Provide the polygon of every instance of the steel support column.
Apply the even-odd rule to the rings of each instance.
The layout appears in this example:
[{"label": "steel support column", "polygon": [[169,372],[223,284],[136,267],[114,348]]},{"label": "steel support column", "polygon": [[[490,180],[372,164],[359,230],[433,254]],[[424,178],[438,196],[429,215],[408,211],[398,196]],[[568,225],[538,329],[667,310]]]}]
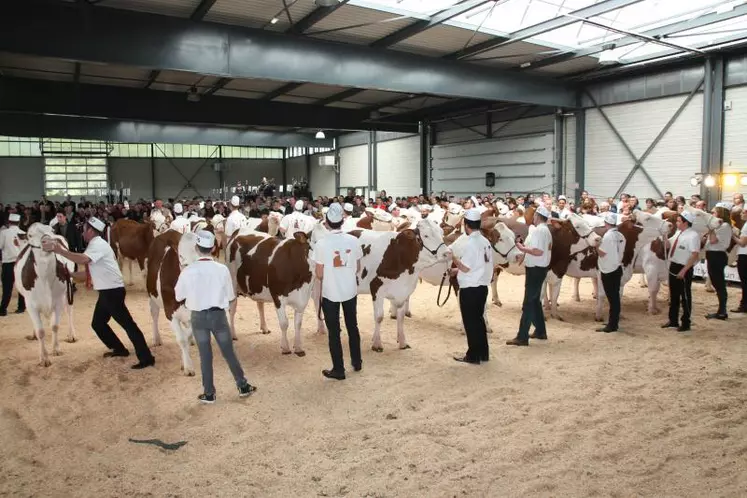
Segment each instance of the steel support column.
[{"label": "steel support column", "polygon": [[287,180],[287,163],[288,149],[283,147],[282,170],[282,175],[283,195],[286,196],[288,195],[287,188],[288,183]]},{"label": "steel support column", "polygon": [[576,205],[580,205],[580,199],[581,191],[585,189],[585,159],[586,119],[586,109],[579,109],[576,113],[576,137],[575,174],[576,182],[579,186],[575,190],[575,199]]},{"label": "steel support column", "polygon": [[150,164],[151,184],[152,198],[155,202],[156,196],[156,187],[155,164],[155,154],[154,145],[152,142],[150,145]]},{"label": "steel support column", "polygon": [[419,125],[420,151],[420,165],[421,187],[421,193],[424,195],[428,195],[430,188],[431,151],[432,139],[433,138],[432,127],[428,121],[421,121]]},{"label": "steel support column", "polygon": [[[708,57],[705,62],[704,95],[704,107],[702,145],[701,172],[705,174],[721,174],[723,167],[723,139],[724,115],[723,111],[724,101],[724,61],[722,57]],[[701,196],[709,206],[721,198],[721,183],[717,182],[716,187],[708,188],[701,184]]]},{"label": "steel support column", "polygon": [[308,188],[310,200],[313,200],[313,193],[311,190],[311,157],[309,153],[309,149],[307,146],[305,149],[305,160],[306,180]]},{"label": "steel support column", "polygon": [[563,175],[564,166],[563,162],[564,154],[564,126],[562,110],[558,110],[554,116],[554,154],[555,188],[553,194],[557,196],[565,193],[564,182],[565,184],[565,179]]},{"label": "steel support column", "polygon": [[219,189],[223,188],[224,182],[224,172],[223,155],[222,146],[218,145],[218,152],[219,158],[220,168],[218,172],[218,177],[219,183],[218,187]]}]

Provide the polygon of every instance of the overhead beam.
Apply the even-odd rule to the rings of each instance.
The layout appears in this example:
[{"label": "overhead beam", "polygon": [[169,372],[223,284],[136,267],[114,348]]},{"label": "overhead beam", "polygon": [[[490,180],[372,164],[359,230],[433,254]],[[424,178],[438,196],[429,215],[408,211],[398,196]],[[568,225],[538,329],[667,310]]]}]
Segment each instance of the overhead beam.
[{"label": "overhead beam", "polygon": [[364,122],[370,116],[366,111],[217,96],[205,98],[198,102],[189,102],[184,93],[100,85],[80,84],[16,78],[1,78],[0,83],[0,111],[112,118],[117,119],[185,123],[197,123],[205,125],[249,125],[364,130],[372,129],[394,131],[417,132],[417,124],[407,125]]},{"label": "overhead beam", "polygon": [[272,91],[267,93],[260,98],[260,100],[272,100],[277,97],[283,95],[296,89],[303,85],[303,83],[296,83],[292,82],[284,85]]},{"label": "overhead beam", "polygon": [[[466,59],[493,49],[537,36],[543,33],[570,25],[580,21],[571,17],[561,16],[528,27],[510,34],[509,38],[504,38],[498,37],[472,46],[449,55],[450,59]],[[577,17],[590,18],[643,1],[641,0],[604,0],[588,7],[571,12],[570,14]]]},{"label": "overhead beam", "polygon": [[482,111],[489,110],[491,103],[483,101],[471,99],[459,99],[432,106],[412,110],[386,117],[386,122],[397,123],[417,123],[420,121],[437,119],[454,113],[475,110],[480,110]]},{"label": "overhead beam", "polygon": [[296,133],[272,132],[215,127],[207,127],[166,123],[151,123],[80,117],[22,114],[0,112],[0,135],[99,140],[128,143],[169,143],[240,146],[293,147],[333,147],[332,137],[322,140],[315,139],[313,135]]},{"label": "overhead beam", "polygon": [[203,20],[210,10],[213,7],[217,0],[202,0],[199,4],[195,9],[189,18],[193,21],[199,21]]},{"label": "overhead beam", "polygon": [[232,78],[257,78],[375,89],[408,93],[529,103],[570,108],[574,103],[574,90],[569,85],[539,77],[454,61],[448,62],[418,55],[295,37],[249,28],[186,20],[172,17],[96,6],[85,17],[74,4],[30,0],[8,4],[0,21],[0,51],[72,60],[176,70]]},{"label": "overhead beam", "polygon": [[318,7],[306,16],[291,26],[286,31],[286,33],[293,34],[302,34],[322,20],[327,17],[346,4],[350,0],[343,0],[331,7]]}]

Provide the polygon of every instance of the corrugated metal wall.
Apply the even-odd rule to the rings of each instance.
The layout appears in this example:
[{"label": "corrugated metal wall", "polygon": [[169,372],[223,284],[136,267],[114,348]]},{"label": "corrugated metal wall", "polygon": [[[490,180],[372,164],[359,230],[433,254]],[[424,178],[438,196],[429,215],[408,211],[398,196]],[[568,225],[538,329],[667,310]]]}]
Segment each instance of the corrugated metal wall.
[{"label": "corrugated metal wall", "polygon": [[[731,105],[731,110],[725,111],[724,134],[724,159],[723,166],[724,172],[742,172],[747,173],[747,86],[728,88],[725,93],[725,102]],[[738,182],[736,186],[732,188],[724,187],[723,192],[723,198],[730,200],[735,192],[747,195],[747,186],[743,186]]]},{"label": "corrugated metal wall", "polygon": [[369,157],[368,159],[369,149],[367,145],[358,145],[356,146],[341,148],[339,151],[340,175],[339,185],[341,190],[351,187],[363,187],[369,185]]},{"label": "corrugated metal wall", "polygon": [[577,187],[576,170],[576,119],[574,116],[564,117],[563,124],[563,168],[564,188],[562,193],[570,199],[575,199]]},{"label": "corrugated metal wall", "polygon": [[311,157],[311,168],[310,180],[309,182],[312,196],[316,197],[325,196],[329,197],[336,195],[335,189],[336,181],[336,172],[334,168],[326,166],[319,166],[319,155],[315,155]]},{"label": "corrugated metal wall", "polygon": [[410,137],[378,142],[376,158],[377,166],[377,180],[376,185],[378,190],[386,190],[387,194],[395,197],[413,195],[418,195],[421,191],[420,164],[420,140],[419,136]]},{"label": "corrugated metal wall", "polygon": [[[700,170],[702,137],[703,95],[699,94],[694,97],[648,157],[643,165],[662,193],[669,190],[678,195],[687,195],[694,190],[690,183],[691,176]],[[634,165],[634,161],[604,119],[598,109],[592,108],[586,110],[586,188],[593,197],[602,198],[613,197]],[[613,105],[602,108],[637,157],[642,155],[673,116],[687,96],[679,96]],[[650,197],[657,198],[661,196],[639,170],[623,190],[643,198]]]}]

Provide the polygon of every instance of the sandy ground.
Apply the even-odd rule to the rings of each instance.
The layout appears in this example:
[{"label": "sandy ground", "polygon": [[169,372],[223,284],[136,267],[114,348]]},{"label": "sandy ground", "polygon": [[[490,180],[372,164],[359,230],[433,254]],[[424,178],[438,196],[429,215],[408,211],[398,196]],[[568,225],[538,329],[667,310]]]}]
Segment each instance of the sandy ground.
[{"label": "sandy ground", "polygon": [[[359,300],[364,350],[364,370],[341,382],[323,379],[319,371],[330,366],[325,336],[314,334],[311,305],[304,324],[307,357],[280,356],[275,313],[268,313],[272,335],[259,335],[255,305],[244,299],[239,306],[240,340],[236,345],[250,381],[260,388],[252,398],[239,400],[224,361],[216,357],[217,405],[199,406],[200,378],[180,376],[178,348],[164,319],[161,324],[165,344],[155,350],[158,366],[138,373],[129,369],[135,358],[102,360],[103,347],[88,326],[96,294],[79,292],[76,310],[79,343],[62,343],[63,353],[48,369],[37,366],[37,344],[23,339],[31,327],[27,316],[0,318],[0,449],[0,496],[115,496],[288,496],[416,497],[494,496],[746,496],[747,484],[747,317],[734,317],[727,323],[706,322],[702,314],[714,309],[716,298],[696,283],[694,331],[688,335],[659,329],[662,318],[645,316],[645,292],[633,279],[623,304],[623,334],[595,334],[589,281],[582,283],[582,303],[571,302],[569,281],[564,285],[560,308],[567,322],[549,321],[550,341],[512,349],[502,344],[516,333],[524,279],[501,276],[503,308],[490,307],[494,327],[491,362],[478,367],[452,362],[450,354],[466,349],[454,300],[441,310],[435,306],[436,288],[423,285],[416,292],[406,330],[412,350],[397,350],[395,322],[384,320],[385,353],[371,352],[372,313],[368,296]],[[141,287],[130,291],[126,300],[142,329],[151,337],[147,299]],[[189,442],[176,452],[128,442],[128,438]],[[736,303],[737,289],[730,288],[730,303]]]}]

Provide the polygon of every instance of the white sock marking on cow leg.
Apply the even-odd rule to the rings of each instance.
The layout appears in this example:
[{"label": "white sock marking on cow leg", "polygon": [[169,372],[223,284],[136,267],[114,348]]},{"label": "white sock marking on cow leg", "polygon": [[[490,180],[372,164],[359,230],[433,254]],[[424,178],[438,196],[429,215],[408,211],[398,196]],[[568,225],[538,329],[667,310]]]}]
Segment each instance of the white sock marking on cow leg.
[{"label": "white sock marking on cow leg", "polygon": [[60,319],[61,318],[63,302],[61,298],[55,305],[52,317],[52,324],[51,324],[53,343],[53,355],[58,356],[61,354],[58,335]]},{"label": "white sock marking on cow leg", "polygon": [[291,351],[287,337],[287,332],[289,324],[289,321],[285,304],[281,302],[281,306],[277,310],[277,316],[279,324],[281,334],[281,350],[282,354],[290,354]]},{"label": "white sock marking on cow leg", "polygon": [[229,314],[230,328],[233,340],[238,340],[235,325],[235,317],[237,309],[237,304],[238,298],[232,301],[229,305]]},{"label": "white sock marking on cow leg", "polygon": [[317,329],[317,333],[327,335],[327,330],[326,325],[322,317],[323,315],[320,310],[320,305],[321,287],[320,283],[317,279],[313,285],[312,292],[312,298],[314,302],[314,307],[316,311]]},{"label": "white sock marking on cow leg", "polygon": [[572,299],[577,302],[580,302],[580,295],[579,291],[580,279],[578,278],[573,278],[572,276],[573,284],[573,288]]},{"label": "white sock marking on cow leg", "polygon": [[73,305],[67,304],[67,297],[63,297],[64,300],[64,304],[68,320],[69,327],[68,328],[68,336],[66,340],[69,343],[73,343],[77,341],[76,333],[75,329],[73,311]]},{"label": "white sock marking on cow leg", "polygon": [[152,346],[156,347],[162,345],[162,341],[160,335],[158,325],[160,310],[159,306],[152,297],[149,303],[151,316],[152,328]]},{"label": "white sock marking on cow leg", "polygon": [[484,308],[483,317],[485,324],[487,333],[492,333],[493,331],[489,321],[488,314],[488,306],[487,301]]},{"label": "white sock marking on cow leg", "polygon": [[495,275],[491,282],[492,301],[494,305],[501,307],[502,306],[502,302],[501,302],[498,294],[497,285],[498,275]]},{"label": "white sock marking on cow leg", "polygon": [[182,329],[181,324],[178,319],[174,317],[171,321],[171,327],[175,335],[176,340],[181,350],[182,356],[182,368],[185,376],[194,376],[195,374],[194,366],[190,356],[189,345],[189,339],[192,334]]},{"label": "white sock marking on cow leg", "polygon": [[405,304],[397,309],[397,335],[399,347],[401,349],[409,349],[410,347],[407,343],[405,336],[404,327],[404,320],[406,312]]},{"label": "white sock marking on cow leg", "polygon": [[302,325],[303,319],[304,309],[294,309],[294,330],[295,334],[294,339],[294,346],[293,350],[296,355],[301,356],[305,356],[305,352],[303,348],[302,337]]},{"label": "white sock marking on cow leg", "polygon": [[[595,312],[595,321],[599,322],[603,321],[603,311],[605,294],[602,285],[600,285],[599,290],[596,295]],[[601,280],[601,272],[598,272],[598,276],[594,281]]]},{"label": "white sock marking on cow leg", "polygon": [[373,351],[382,352],[383,350],[383,346],[381,340],[380,332],[381,324],[383,320],[384,310],[384,299],[380,297],[373,301],[374,315],[374,329],[372,347]]},{"label": "white sock marking on cow leg", "polygon": [[132,286],[134,284],[133,267],[133,261],[132,259],[128,259],[129,277],[129,281],[128,286]]},{"label": "white sock marking on cow leg", "polygon": [[596,298],[599,292],[599,287],[597,279],[592,279],[593,290],[592,297],[595,298]]},{"label": "white sock marking on cow leg", "polygon": [[645,288],[648,287],[645,273],[641,273],[639,279],[639,283],[641,288]]},{"label": "white sock marking on cow leg", "polygon": [[267,326],[266,322],[264,306],[263,302],[258,301],[257,304],[258,311],[260,319],[260,332],[263,334],[269,334],[270,332]]},{"label": "white sock marking on cow leg", "polygon": [[397,317],[397,309],[392,302],[390,302],[389,313],[390,319],[396,319]]},{"label": "white sock marking on cow leg", "polygon": [[657,277],[653,277],[655,278],[648,277],[649,289],[649,303],[648,310],[652,315],[656,315],[660,313],[660,311],[657,305],[657,298],[660,287],[660,283]]}]

